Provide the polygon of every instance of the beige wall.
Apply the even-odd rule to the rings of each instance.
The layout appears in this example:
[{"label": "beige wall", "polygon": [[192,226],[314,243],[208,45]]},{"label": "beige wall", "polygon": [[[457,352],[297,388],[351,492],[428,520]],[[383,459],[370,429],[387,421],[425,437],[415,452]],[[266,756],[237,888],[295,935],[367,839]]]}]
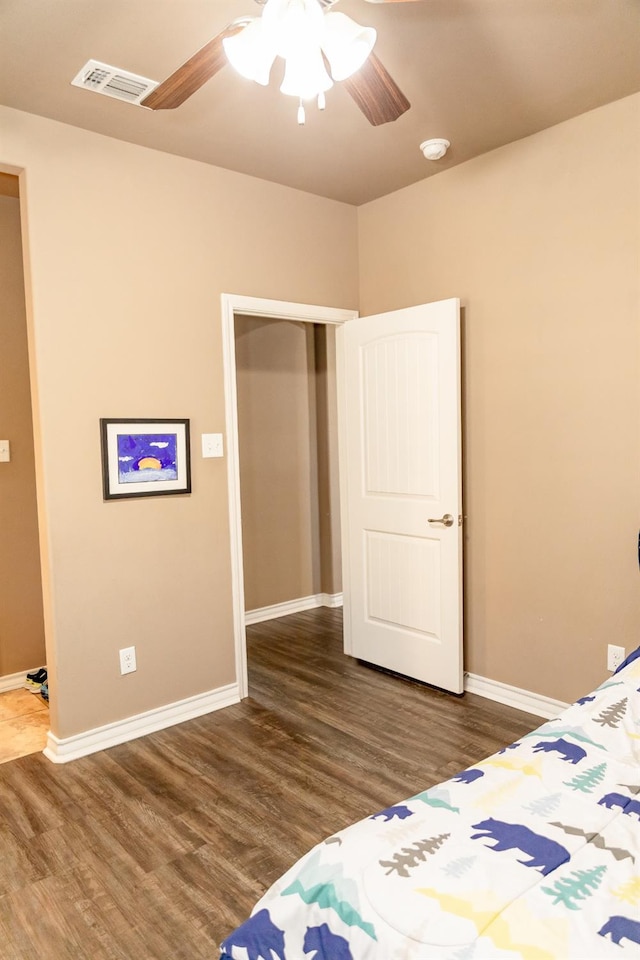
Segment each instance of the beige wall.
[{"label": "beige wall", "polygon": [[0,676],[5,676],[39,667],[45,662],[44,630],[36,500],[33,436],[31,407],[19,201],[6,195],[0,198],[0,435],[11,444],[11,460],[0,464]]},{"label": "beige wall", "polygon": [[464,306],[466,554],[466,667],[471,672],[564,700],[579,696],[604,677],[608,642],[634,649],[640,640],[640,586],[636,550],[640,511],[640,95],[607,106],[459,166],[359,209],[361,313],[366,314],[459,295]]},{"label": "beige wall", "polygon": [[[48,653],[52,676],[52,728],[61,738],[234,681],[225,462],[199,459],[199,433],[224,430],[219,296],[222,291],[343,307],[357,306],[359,248],[361,311],[367,313],[455,295],[464,301],[467,596],[467,667],[471,672],[568,700],[603,678],[606,643],[636,646],[640,626],[635,541],[639,519],[639,241],[640,98],[633,96],[526,139],[359,209],[2,108],[0,162],[8,172],[24,171],[21,203],[29,257],[26,283]],[[102,416],[190,416],[193,430],[193,495],[103,503],[102,499],[98,420]],[[119,677],[117,650],[134,642],[138,649],[138,673]]]},{"label": "beige wall", "polygon": [[[23,222],[28,229],[32,369],[37,389],[34,400],[45,571],[47,639],[52,678],[52,729],[62,738],[230,683],[234,680],[226,463],[199,457],[199,434],[224,430],[220,296],[224,292],[344,307],[357,303],[356,211],[345,205],[3,108],[0,113],[3,136],[0,160],[10,172],[23,168]],[[102,417],[191,417],[193,495],[106,502],[102,501],[98,419]],[[117,649],[130,643],[137,646],[138,671],[123,678],[119,674]]]},{"label": "beige wall", "polygon": [[340,547],[334,526],[339,522],[339,509],[332,496],[333,473],[337,470],[335,443],[335,357],[328,356],[327,331],[334,344],[333,329],[309,323],[236,316],[235,330],[245,603],[247,611],[325,593],[339,592],[339,567],[334,558]]},{"label": "beige wall", "polygon": [[251,610],[313,595],[320,591],[320,549],[319,538],[314,329],[311,323],[267,320],[255,317],[237,317],[235,322],[241,500],[246,610]]}]

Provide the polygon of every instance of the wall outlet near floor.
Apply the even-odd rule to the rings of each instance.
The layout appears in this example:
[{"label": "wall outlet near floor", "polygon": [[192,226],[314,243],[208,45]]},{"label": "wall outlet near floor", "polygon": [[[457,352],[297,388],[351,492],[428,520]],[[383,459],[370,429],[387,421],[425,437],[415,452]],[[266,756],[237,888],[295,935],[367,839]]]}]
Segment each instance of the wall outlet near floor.
[{"label": "wall outlet near floor", "polygon": [[120,649],[119,653],[120,661],[120,671],[122,675],[135,672],[137,668],[136,661],[136,655],[135,646],[131,646],[129,647]]},{"label": "wall outlet near floor", "polygon": [[622,663],[626,656],[626,651],[625,647],[609,644],[607,651],[607,670],[614,672]]}]

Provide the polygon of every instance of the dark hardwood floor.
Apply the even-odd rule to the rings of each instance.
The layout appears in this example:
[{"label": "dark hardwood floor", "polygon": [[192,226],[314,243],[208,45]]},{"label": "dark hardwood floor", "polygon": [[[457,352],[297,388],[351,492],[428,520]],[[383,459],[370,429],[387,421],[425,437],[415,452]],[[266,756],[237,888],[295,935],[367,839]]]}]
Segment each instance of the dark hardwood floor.
[{"label": "dark hardwood floor", "polygon": [[446,778],[538,726],[541,720],[473,695],[458,698],[369,668],[341,654],[341,610],[322,609],[249,627],[250,697],[240,704],[65,765],[54,765],[38,754],[0,765],[0,958],[12,960],[194,960],[217,957],[219,940],[246,918],[261,893],[309,847],[340,828]]}]

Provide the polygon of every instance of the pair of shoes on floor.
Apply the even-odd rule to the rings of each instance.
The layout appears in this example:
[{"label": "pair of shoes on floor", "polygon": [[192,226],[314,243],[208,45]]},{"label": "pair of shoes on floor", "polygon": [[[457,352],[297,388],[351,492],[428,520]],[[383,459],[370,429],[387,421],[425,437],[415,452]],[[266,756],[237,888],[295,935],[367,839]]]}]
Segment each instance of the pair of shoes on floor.
[{"label": "pair of shoes on floor", "polygon": [[41,693],[42,685],[47,682],[48,676],[47,669],[43,667],[27,674],[24,687],[32,693],[38,694]]},{"label": "pair of shoes on floor", "polygon": [[42,684],[40,689],[40,693],[44,701],[48,704],[49,702],[48,682],[46,679]]}]

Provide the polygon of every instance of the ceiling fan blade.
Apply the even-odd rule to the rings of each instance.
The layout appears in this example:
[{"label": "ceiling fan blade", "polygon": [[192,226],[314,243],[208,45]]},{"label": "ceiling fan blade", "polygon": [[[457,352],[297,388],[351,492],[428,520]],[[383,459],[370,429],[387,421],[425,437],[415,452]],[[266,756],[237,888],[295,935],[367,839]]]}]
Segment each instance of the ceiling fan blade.
[{"label": "ceiling fan blade", "polygon": [[360,69],[355,74],[341,82],[370,123],[375,126],[396,120],[411,107],[410,103],[381,62],[372,52]]},{"label": "ceiling fan blade", "polygon": [[228,26],[184,63],[157,87],[142,101],[140,105],[156,110],[176,108],[184,102],[228,63],[222,41],[244,29],[245,23],[236,23]]}]

